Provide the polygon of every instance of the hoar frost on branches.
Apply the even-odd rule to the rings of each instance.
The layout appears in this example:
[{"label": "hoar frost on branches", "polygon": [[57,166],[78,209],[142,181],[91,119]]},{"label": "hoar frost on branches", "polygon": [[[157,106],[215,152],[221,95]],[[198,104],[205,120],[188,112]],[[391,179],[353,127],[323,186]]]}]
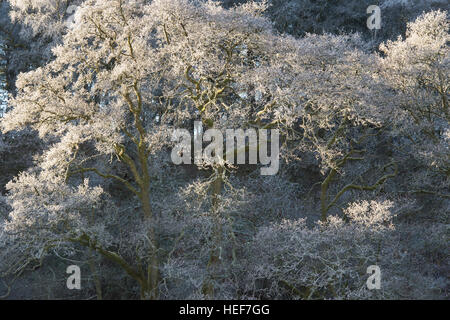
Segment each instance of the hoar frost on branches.
[{"label": "hoar frost on branches", "polygon": [[[340,205],[346,191],[375,191],[398,172],[395,160],[379,163],[373,182],[365,183],[351,175],[354,162],[368,167],[366,148],[381,131],[393,123],[391,103],[398,100],[403,110],[424,97],[435,108],[445,107],[448,52],[438,44],[448,37],[448,33],[421,32],[423,24],[431,29],[445,25],[442,12],[421,18],[411,26],[406,42],[411,50],[406,56],[412,62],[397,74],[395,61],[403,58],[396,50],[404,45],[403,41],[387,44],[386,58],[378,58],[368,52],[359,36],[308,35],[300,39],[275,33],[270,22],[261,15],[267,4],[251,2],[226,10],[214,1],[162,0],[89,0],[78,3],[77,22],[52,49],[53,58],[45,65],[20,75],[17,81],[17,95],[11,102],[13,108],[1,122],[2,129],[9,131],[31,126],[47,144],[45,152],[37,157],[36,167],[20,175],[8,185],[8,202],[12,210],[2,226],[2,238],[17,242],[18,252],[6,267],[6,273],[16,272],[18,266],[42,259],[52,248],[69,255],[75,246],[85,247],[113,262],[134,280],[139,287],[141,298],[158,298],[179,281],[194,289],[190,297],[234,297],[237,291],[242,295],[278,297],[288,292],[302,298],[329,297],[364,297],[361,271],[368,261],[376,262],[379,251],[376,245],[392,232],[393,202],[362,201],[347,205],[343,212],[345,219],[329,214],[331,208]],[[263,179],[249,174],[246,180],[236,174],[241,169],[226,161],[218,164],[200,163],[204,179],[179,181],[179,173],[170,162],[171,133],[178,128],[191,129],[197,119],[207,128],[250,128],[279,129],[283,140],[282,155],[284,164],[302,159],[302,154],[313,154],[321,170],[320,211],[322,222],[311,230],[303,220],[276,222],[280,214],[293,215],[304,208],[295,201],[296,184],[285,181],[285,176]],[[63,9],[54,6],[61,2],[31,1],[31,9],[43,14],[62,28]],[[108,180],[119,184],[123,193],[120,204],[107,195]],[[32,15],[27,18],[36,32],[45,32]],[[420,58],[439,57],[424,67]],[[256,282],[263,278],[271,284],[261,289]],[[418,33],[427,41],[415,46]],[[398,253],[387,250],[384,261]],[[263,226],[268,217],[274,221],[270,226]],[[337,190],[329,187],[340,178]]]}]

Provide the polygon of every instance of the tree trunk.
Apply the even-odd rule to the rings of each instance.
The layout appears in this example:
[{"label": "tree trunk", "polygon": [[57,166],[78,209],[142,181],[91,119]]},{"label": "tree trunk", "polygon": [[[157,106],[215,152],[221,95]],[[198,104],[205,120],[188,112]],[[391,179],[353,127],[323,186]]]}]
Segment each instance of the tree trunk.
[{"label": "tree trunk", "polygon": [[150,242],[151,247],[150,260],[147,268],[146,283],[141,283],[141,298],[155,300],[159,298],[159,290],[158,286],[159,282],[159,270],[158,247],[158,243],[155,232],[154,226],[152,222],[153,216],[150,201],[150,195],[147,187],[141,191],[140,199],[142,206],[145,221],[149,222],[148,238],[150,239],[151,243]]},{"label": "tree trunk", "polygon": [[208,279],[204,282],[203,286],[202,291],[204,295],[210,298],[214,298],[214,284],[213,282],[216,277],[216,270],[220,261],[220,256],[221,254],[220,249],[222,241],[222,231],[220,217],[218,209],[219,203],[219,197],[221,193],[223,181],[222,180],[222,175],[224,171],[224,167],[219,167],[217,170],[217,177],[214,181],[212,185],[212,212],[214,221],[214,228],[212,238],[214,248],[211,250],[210,257],[208,264],[209,274]]},{"label": "tree trunk", "polygon": [[321,193],[320,197],[321,207],[321,220],[322,222],[326,222],[327,220],[328,206],[328,193],[329,185],[332,180],[336,174],[337,173],[335,169],[331,169],[330,173],[328,175],[321,185]]}]

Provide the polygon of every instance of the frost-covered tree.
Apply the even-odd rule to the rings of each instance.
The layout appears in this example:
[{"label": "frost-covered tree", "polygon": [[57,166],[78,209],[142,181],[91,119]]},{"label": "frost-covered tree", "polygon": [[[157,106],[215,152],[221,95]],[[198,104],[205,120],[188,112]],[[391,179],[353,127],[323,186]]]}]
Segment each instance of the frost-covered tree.
[{"label": "frost-covered tree", "polygon": [[430,166],[430,174],[419,182],[419,190],[423,185],[430,184],[430,178],[434,176],[434,181],[443,187],[447,186],[450,172],[450,152],[449,147],[450,115],[449,98],[450,50],[448,45],[450,40],[450,34],[448,14],[446,11],[433,11],[422,15],[415,21],[408,24],[407,31],[405,39],[400,38],[395,41],[390,41],[380,47],[384,56],[379,59],[382,78],[396,93],[393,102],[396,126],[414,145],[413,149],[414,157]]},{"label": "frost-covered tree", "polygon": [[[416,204],[393,194],[387,201],[382,195],[385,182],[396,175],[400,154],[393,152],[395,159],[380,153],[376,146],[389,129],[400,124],[408,130],[408,108],[419,106],[417,114],[424,117],[423,104],[416,104],[426,93],[436,109],[445,106],[444,82],[435,82],[434,71],[414,62],[434,40],[433,33],[425,33],[411,55],[395,54],[397,47],[410,38],[387,44],[385,58],[371,54],[359,35],[309,34],[299,39],[277,33],[264,15],[268,3],[249,2],[227,9],[212,1],[188,0],[88,0],[78,3],[74,22],[69,29],[65,24],[68,3],[55,1],[13,1],[15,18],[29,25],[32,36],[44,35],[51,51],[45,63],[18,76],[17,92],[1,125],[5,133],[31,126],[45,143],[45,152],[36,155],[34,167],[17,175],[7,186],[8,196],[0,198],[0,277],[15,277],[39,265],[51,254],[70,260],[81,256],[90,265],[98,298],[102,296],[102,277],[118,279],[122,277],[102,274],[118,267],[133,280],[128,296],[146,298],[293,298],[349,298],[400,297],[405,291],[393,279],[381,294],[369,294],[364,287],[365,267],[378,262],[398,278],[409,262],[444,261],[439,253],[425,254],[429,242],[441,251],[444,226],[438,223],[422,228],[401,225]],[[277,176],[259,176],[259,167],[234,165],[229,153],[216,162],[203,159],[193,167],[173,165],[170,158],[174,128],[192,130],[195,121],[200,121],[205,129],[251,128],[280,129],[282,167]],[[286,169],[295,170],[310,158],[321,175],[316,181],[291,181]],[[309,213],[305,199],[310,188],[321,184],[319,209]],[[429,291],[442,290],[442,280],[424,276],[419,268],[411,268]],[[402,236],[420,230],[436,230],[436,234],[413,246]],[[428,24],[443,25],[442,12],[422,19]],[[429,52],[444,52],[438,65],[446,67],[446,49],[432,45]],[[404,57],[411,59],[416,74],[406,67],[397,73]],[[104,271],[95,270],[95,263],[114,262]],[[312,226],[304,217],[317,219],[318,212],[322,221]],[[250,150],[250,143],[242,150],[233,149],[234,156]],[[341,206],[343,217],[336,216],[334,208]],[[405,132],[392,131],[393,140]],[[53,24],[51,30],[45,30],[42,23]],[[5,151],[11,146],[0,144]]]},{"label": "frost-covered tree", "polygon": [[[349,219],[348,223],[336,216],[330,216],[327,224],[320,223],[312,227],[308,226],[304,219],[293,219],[276,222],[260,228],[247,249],[247,258],[242,267],[245,279],[242,283],[243,298],[282,299],[290,298],[301,299],[412,299],[415,297],[425,299],[442,297],[445,293],[448,283],[439,273],[440,264],[447,265],[443,240],[448,229],[445,225],[439,224],[428,226],[398,224],[397,216],[412,209],[414,203],[409,199],[378,199],[369,201],[357,201],[349,204],[344,210]],[[370,265],[378,265],[381,269],[381,290],[368,290],[366,284],[368,276],[367,270]]]},{"label": "frost-covered tree", "polygon": [[83,1],[54,1],[50,0],[36,1],[7,1],[5,0],[0,2],[1,12],[1,18],[0,31],[4,40],[6,45],[7,71],[10,90],[13,94],[14,83],[18,74],[38,67],[52,59],[52,55],[51,48],[61,42],[62,37],[70,26],[75,13],[74,9]]},{"label": "frost-covered tree", "polygon": [[[149,253],[144,262],[147,266],[138,272],[120,256],[107,253],[105,248],[87,232],[80,231],[77,237],[70,236],[71,240],[90,247],[117,263],[141,285],[142,297],[158,297],[159,275],[159,247],[155,213],[152,207],[151,186],[158,176],[163,180],[167,167],[167,146],[171,145],[170,136],[174,127],[185,126],[199,118],[207,128],[245,127],[257,111],[246,96],[251,87],[251,70],[267,68],[278,60],[284,50],[284,44],[295,40],[278,36],[272,32],[269,21],[261,16],[264,5],[250,3],[228,10],[221,8],[217,3],[196,1],[97,1],[91,0],[83,3],[77,11],[77,22],[63,39],[63,43],[53,49],[54,59],[40,68],[20,75],[17,82],[18,94],[12,101],[13,108],[1,123],[7,132],[30,124],[48,144],[48,148],[40,158],[39,168],[35,176],[52,177],[75,187],[86,177],[111,179],[117,182],[140,202],[142,215],[135,218],[144,222]],[[220,193],[224,169],[223,165],[216,170],[217,177],[212,179],[212,202],[213,208]],[[20,178],[9,192],[17,193],[21,186],[26,189],[33,185]],[[11,196],[12,208],[19,208],[22,197]],[[14,221],[24,213],[14,209],[10,215]],[[218,244],[211,254],[211,265],[216,261]],[[126,169],[127,173],[116,169],[119,164]],[[60,235],[66,240],[69,228]],[[277,77],[266,72],[265,77]],[[33,197],[35,193],[24,193]],[[212,291],[206,288],[209,295]]]},{"label": "frost-covered tree", "polygon": [[[252,296],[258,296],[262,298],[276,299],[288,296],[293,296],[299,299],[312,299],[335,298],[339,299],[364,298],[369,298],[374,295],[379,297],[381,293],[377,292],[373,293],[366,289],[366,270],[368,266],[373,264],[382,265],[389,260],[392,251],[385,253],[387,257],[382,257],[383,242],[387,242],[393,231],[392,219],[395,214],[392,201],[364,201],[350,204],[345,211],[350,218],[350,223],[345,223],[342,219],[335,216],[330,216],[327,224],[320,223],[312,228],[307,226],[304,219],[282,221],[260,228],[252,243],[249,247],[250,267],[245,291]],[[250,259],[259,259],[258,264]],[[390,250],[396,247],[391,245]]]},{"label": "frost-covered tree", "polygon": [[[382,90],[386,87],[378,81],[373,67],[375,63],[374,56],[366,52],[363,42],[356,33],[350,36],[318,35],[309,35],[296,41],[291,51],[286,52],[284,61],[272,64],[269,70],[262,68],[256,69],[253,78],[262,78],[266,72],[276,73],[277,77],[265,77],[271,80],[263,82],[255,89],[262,93],[260,101],[259,121],[270,119],[272,125],[277,127],[284,133],[285,145],[283,152],[287,160],[307,158],[308,153],[313,156],[322,173],[320,211],[321,219],[325,221],[329,210],[335,205],[347,190],[374,190],[396,174],[395,163],[390,161],[377,165],[381,171],[373,182],[357,181],[358,175],[351,176],[353,169],[349,169],[349,163],[366,160],[365,154],[370,152],[364,146],[387,125],[388,95]],[[333,182],[344,175],[347,171],[347,176],[341,181],[334,197],[329,196]],[[369,162],[365,161],[362,167],[370,168]]]},{"label": "frost-covered tree", "polygon": [[416,123],[424,121],[430,122],[440,118],[448,122],[450,121],[450,109],[448,100],[449,88],[449,52],[448,43],[450,39],[450,26],[446,11],[434,11],[423,15],[414,22],[409,24],[405,39],[400,38],[396,41],[390,41],[381,46],[381,50],[386,56],[382,61],[384,70],[387,74],[387,79],[394,88],[402,92],[404,100],[401,102],[401,106]]}]

